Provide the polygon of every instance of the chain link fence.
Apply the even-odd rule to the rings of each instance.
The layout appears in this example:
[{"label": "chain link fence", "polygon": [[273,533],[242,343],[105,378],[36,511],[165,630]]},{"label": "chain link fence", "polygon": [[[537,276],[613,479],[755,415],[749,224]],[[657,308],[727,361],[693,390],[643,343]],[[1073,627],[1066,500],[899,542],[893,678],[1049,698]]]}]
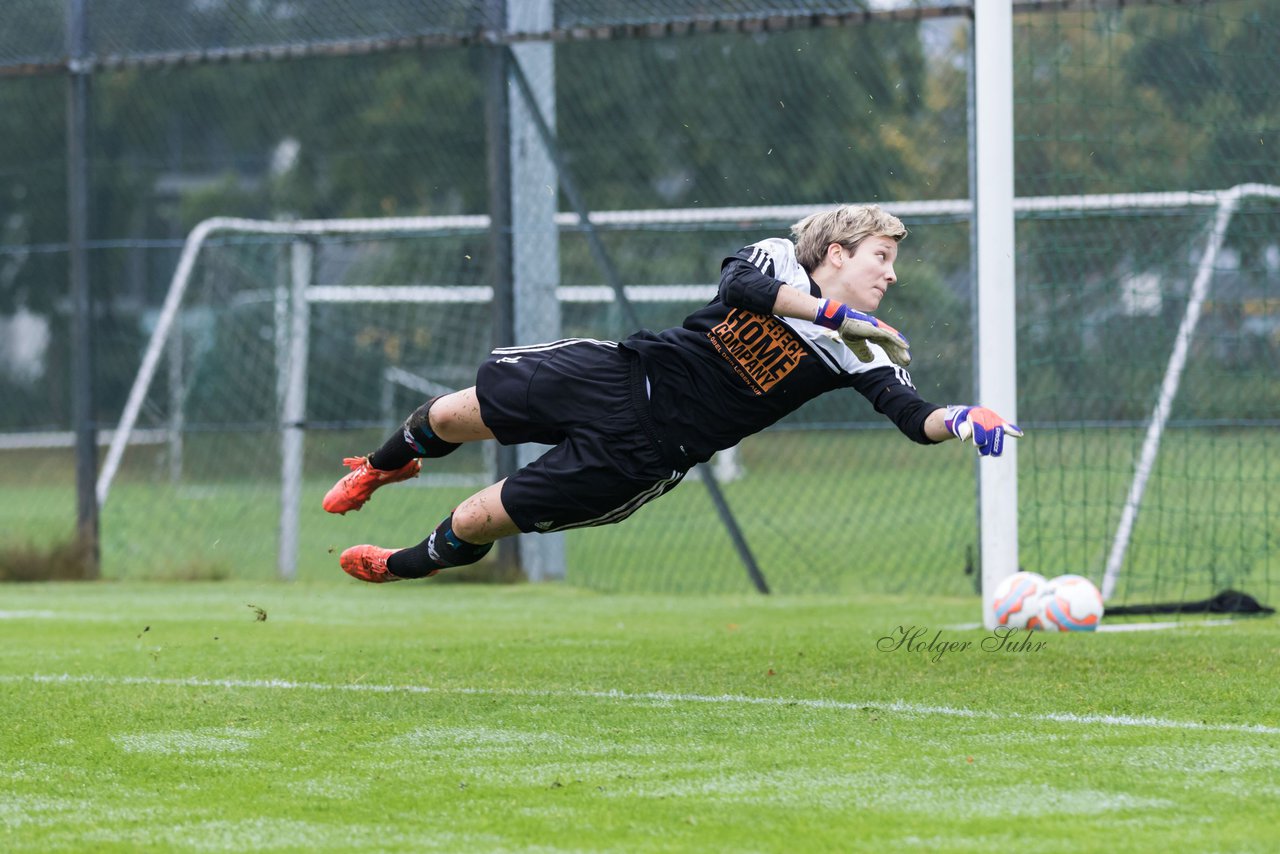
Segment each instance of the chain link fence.
[{"label": "chain link fence", "polygon": [[[676,324],[716,283],[720,259],[748,242],[785,233],[794,213],[845,201],[884,203],[910,226],[884,316],[912,337],[916,386],[935,403],[972,400],[972,271],[969,224],[969,14],[957,3],[556,2],[509,19],[497,3],[201,0],[146,2],[88,2],[83,67],[90,75],[88,255],[93,303],[93,416],[105,439],[119,420],[155,329],[187,234],[210,216],[237,216],[266,221],[437,216],[442,225],[409,233],[314,238],[310,285],[366,297],[311,303],[299,578],[333,577],[336,549],[358,542],[412,545],[493,469],[483,452],[461,456],[415,486],[384,490],[365,513],[333,520],[317,508],[342,456],[368,451],[430,388],[466,386],[494,333],[483,290],[495,281],[485,217],[491,213],[485,73],[494,43],[545,51],[523,69],[546,103],[561,161],[592,212],[627,212],[596,227],[646,327]],[[1020,415],[1030,435],[1021,447],[1023,564],[1050,575],[1071,571],[1101,578],[1212,227],[1214,207],[1198,197],[1124,202],[1139,193],[1191,193],[1273,181],[1280,103],[1272,89],[1280,11],[1260,0],[1207,3],[1024,3],[1015,5],[1016,192],[1024,201],[1017,232]],[[102,514],[102,572],[109,577],[269,577],[277,573],[281,466],[280,298],[296,240],[228,233],[208,243]],[[1230,221],[1128,555],[1121,598],[1179,598],[1235,584],[1265,596],[1277,561],[1274,487],[1280,256],[1274,199],[1246,198]],[[828,396],[746,443],[721,471],[724,491],[771,586],[782,592],[923,592],[965,596],[976,589],[973,461],[966,449],[914,447],[853,394]],[[75,536],[66,118],[68,4],[17,0],[0,35],[0,388],[0,550],[37,553]],[[725,591],[751,588],[704,488],[693,479],[619,527],[575,532],[566,539],[569,581],[599,589]],[[633,332],[568,201],[550,181],[542,189],[562,218],[525,247],[528,275],[552,277],[562,297],[545,324],[563,334],[615,339]],[[398,302],[363,289],[408,288],[437,296]]]}]

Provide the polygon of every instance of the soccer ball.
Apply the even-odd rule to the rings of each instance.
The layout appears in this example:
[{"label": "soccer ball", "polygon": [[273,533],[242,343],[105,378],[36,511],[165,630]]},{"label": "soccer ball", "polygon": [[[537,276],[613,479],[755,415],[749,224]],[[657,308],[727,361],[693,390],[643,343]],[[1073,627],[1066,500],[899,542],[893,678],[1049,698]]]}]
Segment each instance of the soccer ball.
[{"label": "soccer ball", "polygon": [[1104,612],[1104,606],[1101,594],[1096,586],[1088,579],[1079,575],[1067,574],[1051,578],[1026,624],[1028,628],[1049,631],[1096,631]]},{"label": "soccer ball", "polygon": [[1044,576],[1037,573],[1021,571],[1005,578],[996,588],[993,599],[993,609],[996,625],[1017,628],[1028,627],[1028,621],[1036,615],[1038,602],[1048,583]]}]

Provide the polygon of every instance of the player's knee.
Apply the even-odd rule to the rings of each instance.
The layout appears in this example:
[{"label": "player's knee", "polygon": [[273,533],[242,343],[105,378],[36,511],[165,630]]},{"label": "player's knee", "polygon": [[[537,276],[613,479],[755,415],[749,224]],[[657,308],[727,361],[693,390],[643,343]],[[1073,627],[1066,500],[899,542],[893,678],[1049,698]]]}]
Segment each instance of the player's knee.
[{"label": "player's knee", "polygon": [[500,482],[472,496],[463,502],[453,511],[452,520],[453,529],[457,535],[468,542],[477,543],[489,543],[502,538],[520,533],[519,529],[506,511],[501,498],[502,483]]},{"label": "player's knee", "polygon": [[438,409],[438,404],[444,397],[437,396],[430,399],[413,411],[405,421],[405,426],[412,430],[421,431],[430,435],[435,433],[432,422],[439,416],[432,416],[432,409]]},{"label": "player's knee", "polygon": [[453,511],[451,519],[452,530],[462,539],[473,543],[487,541],[485,523],[488,513],[473,501],[465,501]]},{"label": "player's knee", "polygon": [[429,412],[422,412],[421,417],[423,422],[435,435],[447,440],[451,438],[456,441],[469,435],[469,413],[465,412],[463,402],[459,399],[460,395],[452,394],[434,399],[429,406]]},{"label": "player's knee", "polygon": [[411,442],[418,456],[433,458],[443,457],[456,450],[458,444],[444,439],[432,425],[435,420],[435,411],[444,398],[436,396],[411,413],[404,423],[404,440]]}]

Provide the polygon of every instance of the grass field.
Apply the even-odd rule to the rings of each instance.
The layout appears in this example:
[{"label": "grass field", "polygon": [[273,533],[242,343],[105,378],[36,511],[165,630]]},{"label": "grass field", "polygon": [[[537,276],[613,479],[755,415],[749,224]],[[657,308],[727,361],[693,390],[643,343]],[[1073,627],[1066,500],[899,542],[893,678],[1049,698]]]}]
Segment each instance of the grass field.
[{"label": "grass field", "polygon": [[[1158,631],[1036,636],[1039,649],[984,651],[985,631],[956,627],[974,617],[973,599],[603,595],[560,586],[403,585],[113,582],[0,586],[0,846],[9,851],[291,850],[488,851],[1270,851],[1280,819],[1280,680],[1280,623],[1268,619]],[[903,645],[900,628],[924,633]]]}]

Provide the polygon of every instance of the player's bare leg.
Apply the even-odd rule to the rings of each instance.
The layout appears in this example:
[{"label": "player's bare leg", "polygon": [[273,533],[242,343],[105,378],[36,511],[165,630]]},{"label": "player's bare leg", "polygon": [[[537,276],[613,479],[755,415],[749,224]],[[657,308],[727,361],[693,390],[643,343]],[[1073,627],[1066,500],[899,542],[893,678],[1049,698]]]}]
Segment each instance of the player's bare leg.
[{"label": "player's bare leg", "polygon": [[480,491],[460,504],[425,541],[414,547],[402,549],[392,549],[366,544],[352,547],[341,553],[340,563],[346,572],[356,578],[373,583],[380,583],[433,576],[443,569],[471,564],[481,559],[497,539],[519,533],[519,529],[511,519],[501,501],[502,480]]},{"label": "player's bare leg", "polygon": [[493,434],[483,422],[475,386],[437,398],[430,408],[429,418],[431,428],[444,440],[454,443],[461,443],[493,438]]},{"label": "player's bare leg", "polygon": [[505,479],[478,492],[460,504],[452,513],[453,527],[456,534],[466,541],[478,544],[487,544],[508,536],[519,534],[520,530],[508,514],[501,500],[501,494]]},{"label": "player's bare leg", "polygon": [[328,513],[343,514],[361,509],[370,499],[374,491],[383,486],[416,477],[421,469],[420,458],[438,458],[449,454],[464,442],[492,438],[492,433],[483,423],[474,387],[432,399],[409,416],[400,429],[377,450],[367,456],[346,458],[343,463],[351,470],[324,496],[323,507]]}]

